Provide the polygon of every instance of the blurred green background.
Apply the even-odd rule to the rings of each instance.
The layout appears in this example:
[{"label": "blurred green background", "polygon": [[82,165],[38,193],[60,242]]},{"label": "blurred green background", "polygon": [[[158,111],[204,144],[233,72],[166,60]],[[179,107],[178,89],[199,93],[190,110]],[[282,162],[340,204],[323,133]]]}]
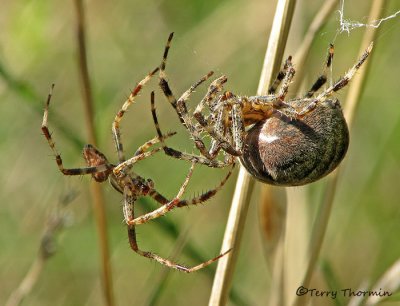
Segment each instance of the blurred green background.
[{"label": "blurred green background", "polygon": [[[89,192],[90,177],[66,177],[61,175],[40,129],[43,105],[52,83],[56,84],[50,112],[49,126],[67,167],[83,166],[80,149],[70,138],[87,139],[78,71],[75,31],[76,18],[72,1],[16,1],[2,0],[0,18],[0,303],[4,302],[22,279],[36,256],[46,217],[63,194],[77,191],[80,195],[69,206],[69,226],[61,235],[57,245],[57,253],[48,263],[24,305],[102,305],[103,299],[99,277],[99,252]],[[240,95],[255,95],[276,1],[215,0],[199,1],[169,0],[121,1],[86,1],[88,60],[95,102],[95,123],[100,148],[113,163],[117,160],[111,133],[111,122],[131,89],[151,70],[159,64],[167,36],[173,30],[175,34],[167,69],[172,88],[178,95],[208,71],[214,70],[217,76],[225,73],[229,79],[226,88]],[[400,203],[398,189],[400,178],[400,131],[399,80],[400,62],[398,56],[400,22],[398,17],[382,24],[373,52],[371,67],[351,133],[351,143],[337,191],[336,199],[321,256],[330,266],[340,288],[358,288],[363,281],[374,281],[399,257]],[[105,182],[104,187],[116,301],[118,305],[147,305],[165,268],[133,253],[129,248],[122,212],[122,197]],[[189,243],[198,249],[206,259],[218,254],[238,170],[218,196],[199,207],[176,210],[164,217],[186,235],[183,248]],[[257,211],[259,185],[252,200],[234,280],[235,291],[249,305],[265,305],[270,284],[270,270],[264,258]],[[122,122],[122,136],[127,155],[155,135],[150,113],[149,92],[156,89],[156,101],[163,130],[179,132],[170,142],[171,146],[191,152],[193,147],[172,109],[161,94],[155,78],[143,91]],[[364,28],[337,35],[339,14],[335,12],[317,36],[307,61],[307,84],[311,84],[322,68],[328,44],[334,40],[335,52],[333,75],[335,80],[355,62]],[[156,305],[206,305],[212,282],[208,274],[199,272],[191,275],[171,271]],[[136,165],[134,170],[144,177],[153,179],[159,191],[169,197],[175,196],[189,168],[187,163],[169,158],[160,153]],[[137,228],[141,248],[169,257],[176,246],[176,241],[156,220]],[[295,53],[309,24],[323,1],[306,0],[298,2],[285,56]],[[197,166],[185,197],[213,188],[227,171]],[[346,18],[366,22],[370,1],[347,1],[345,8]],[[319,182],[309,188],[311,214],[320,200],[324,182]],[[139,213],[150,211],[149,201],[140,199],[136,206]],[[176,258],[180,263],[197,264],[197,260],[180,253]],[[389,15],[399,9],[398,1],[391,1],[384,13]],[[192,108],[206,90],[203,86],[192,99]],[[324,299],[319,305],[334,305],[335,301]],[[344,101],[347,88],[336,95]],[[63,134],[59,126],[67,126],[67,135]]]}]

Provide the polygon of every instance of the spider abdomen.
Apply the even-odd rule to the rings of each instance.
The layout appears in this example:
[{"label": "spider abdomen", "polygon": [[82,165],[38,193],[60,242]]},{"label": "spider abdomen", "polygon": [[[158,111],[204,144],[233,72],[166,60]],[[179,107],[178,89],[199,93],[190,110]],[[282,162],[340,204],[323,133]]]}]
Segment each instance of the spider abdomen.
[{"label": "spider abdomen", "polygon": [[[292,119],[284,115],[277,113],[266,119],[257,123],[247,132],[243,154],[241,158],[242,163],[249,173],[259,180],[269,184],[281,186],[296,186],[311,183],[323,177],[335,169],[345,156],[349,142],[349,132],[338,100],[325,100],[314,109],[307,113],[300,119]],[[307,106],[300,99],[289,103],[297,109]]]}]

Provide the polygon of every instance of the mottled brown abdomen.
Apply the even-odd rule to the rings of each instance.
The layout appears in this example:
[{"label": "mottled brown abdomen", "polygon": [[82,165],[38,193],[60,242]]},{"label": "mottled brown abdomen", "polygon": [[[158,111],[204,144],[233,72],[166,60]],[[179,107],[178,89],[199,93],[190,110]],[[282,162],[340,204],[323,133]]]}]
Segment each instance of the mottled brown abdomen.
[{"label": "mottled brown abdomen", "polygon": [[[327,100],[318,104],[316,108],[305,115],[300,119],[292,119],[278,113],[263,121],[258,122],[247,132],[243,154],[241,158],[242,163],[249,173],[259,180],[269,184],[281,186],[298,186],[313,182],[325,176],[335,169],[345,156],[349,142],[349,132],[338,100]],[[289,103],[298,110],[305,106],[300,99]]]}]

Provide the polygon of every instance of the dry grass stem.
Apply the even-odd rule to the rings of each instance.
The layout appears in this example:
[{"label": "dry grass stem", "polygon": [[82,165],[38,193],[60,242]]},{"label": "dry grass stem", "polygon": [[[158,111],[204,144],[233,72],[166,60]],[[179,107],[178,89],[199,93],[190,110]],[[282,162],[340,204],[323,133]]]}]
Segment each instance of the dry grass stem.
[{"label": "dry grass stem", "polygon": [[[309,261],[306,274],[303,280],[302,285],[307,288],[311,280],[317,261],[325,234],[335,196],[340,168],[338,168],[329,178],[323,200],[316,217],[316,222],[313,228],[309,251]],[[373,54],[372,52],[369,59],[366,61],[356,77],[352,81],[346,101],[345,106],[344,113],[350,129],[351,127],[356,108],[358,104],[364,82],[365,82],[369,66],[371,62]],[[374,1],[369,14],[369,22],[379,19],[382,13],[385,4],[385,0],[378,1]],[[363,53],[367,45],[373,40],[377,33],[376,30],[365,31],[359,54]],[[297,298],[296,302],[293,304],[299,306],[306,305],[308,299],[302,298],[303,299]]]},{"label": "dry grass stem", "polygon": [[275,257],[276,246],[280,241],[284,232],[287,210],[287,198],[286,193],[282,190],[266,184],[261,187],[261,190],[259,208],[259,220],[263,237],[262,241],[266,259],[271,268],[274,263],[271,259]]},{"label": "dry grass stem", "polygon": [[46,226],[42,235],[39,248],[39,252],[24,278],[20,284],[11,294],[5,305],[8,306],[17,306],[21,304],[25,297],[29,295],[39,278],[48,259],[55,255],[56,249],[56,237],[66,226],[68,218],[68,214],[66,212],[66,207],[76,198],[77,194],[72,192],[61,198],[56,207],[48,216],[46,222]]},{"label": "dry grass stem", "polygon": [[[221,305],[225,305],[226,303],[235,265],[239,250],[241,237],[244,229],[244,225],[252,192],[254,185],[254,181],[243,167],[241,166],[234,194],[222,245],[222,251],[228,249],[232,249],[231,253],[219,260],[217,270],[215,277],[209,302],[209,306]],[[277,6],[262,70],[259,84],[257,94],[261,95],[266,93],[274,74],[278,71],[281,63],[292,18],[296,1],[294,0],[279,0]]]},{"label": "dry grass stem", "polygon": [[[115,304],[114,301],[112,281],[112,276],[110,263],[109,246],[107,234],[107,229],[104,197],[100,185],[93,181],[91,184],[91,190],[92,200],[99,240],[102,264],[102,282],[105,298],[107,305],[111,306]],[[83,100],[85,111],[85,119],[88,136],[90,143],[96,146],[96,139],[93,115],[93,102],[90,79],[87,62],[87,56],[85,38],[85,18],[82,0],[74,0],[77,16],[77,43],[79,54],[78,56],[81,81],[84,99]]]},{"label": "dry grass stem", "polygon": [[21,304],[23,300],[31,291],[33,287],[36,283],[42,271],[44,266],[45,260],[42,256],[38,256],[32,264],[28,272],[19,286],[11,295],[5,305],[8,306],[17,306]]},{"label": "dry grass stem", "polygon": [[[277,269],[277,261],[283,260],[279,257],[285,256],[286,274],[286,282],[297,284],[296,276],[303,272],[305,252],[299,252],[299,241],[304,241],[304,230],[307,226],[308,220],[305,214],[305,208],[307,201],[304,188],[289,189],[275,188],[267,185],[263,185],[260,200],[260,221],[264,236],[263,243],[266,259],[276,278],[282,272],[281,268]],[[294,57],[294,61],[296,64],[296,80],[291,86],[291,91],[297,92],[302,80],[305,69],[302,69],[316,35],[319,31],[326,23],[339,1],[337,0],[331,0],[324,3],[312,21],[304,38]],[[278,297],[272,297],[271,304],[277,303]],[[291,286],[287,286],[286,291],[291,290]],[[285,248],[286,256],[281,253]],[[283,241],[284,239],[286,245],[282,245]],[[294,253],[292,247],[297,249]],[[286,220],[291,220],[287,225]],[[278,292],[276,288],[272,292]]]},{"label": "dry grass stem", "polygon": [[[400,259],[398,259],[382,276],[376,283],[373,287],[371,291],[376,292],[382,292],[386,291],[392,294],[399,291],[400,285]],[[377,296],[369,296],[365,303],[366,306],[372,306],[377,305],[384,302],[387,297]]]},{"label": "dry grass stem", "polygon": [[233,249],[228,255],[219,259],[216,273],[209,302],[209,305],[225,305],[229,291],[235,265],[237,258],[240,245],[240,240],[242,235],[251,195],[254,185],[254,181],[243,167],[240,167],[239,173],[228,219],[221,250]]},{"label": "dry grass stem", "polygon": [[300,46],[294,56],[293,61],[296,65],[296,81],[291,84],[291,88],[292,92],[297,93],[299,89],[302,82],[303,76],[305,71],[304,66],[306,60],[313,42],[317,34],[320,30],[326,23],[331,16],[334,10],[339,2],[339,0],[329,0],[324,3],[312,21],[304,37]]},{"label": "dry grass stem", "polygon": [[[362,305],[364,298],[363,296],[356,296],[352,297],[347,305],[348,306],[357,306]],[[357,289],[357,291],[367,291],[370,285],[368,282],[362,282],[360,286]]]}]

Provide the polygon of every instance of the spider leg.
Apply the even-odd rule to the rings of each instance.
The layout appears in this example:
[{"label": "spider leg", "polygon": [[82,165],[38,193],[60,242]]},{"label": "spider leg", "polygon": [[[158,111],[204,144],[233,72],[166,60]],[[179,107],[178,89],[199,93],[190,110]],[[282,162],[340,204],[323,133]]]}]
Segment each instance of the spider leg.
[{"label": "spider leg", "polygon": [[[166,79],[165,69],[167,60],[168,54],[173,36],[173,32],[169,35],[164,51],[162,61],[160,65],[159,79],[159,85],[166,97],[177,113],[178,113],[177,107],[177,103],[176,99],[173,94]],[[183,118],[179,117],[180,120],[183,125],[184,123]]]},{"label": "spider leg", "polygon": [[157,254],[139,249],[139,247],[137,243],[135,227],[133,226],[128,226],[128,236],[130,245],[132,250],[138,254],[142,256],[156,261],[163,265],[173,269],[187,273],[191,273],[199,270],[211,264],[227,254],[231,251],[231,249],[207,261],[192,267],[188,267],[184,265],[179,264],[168,259],[163,258]]},{"label": "spider leg", "polygon": [[234,162],[231,169],[227,174],[222,181],[220,181],[219,185],[212,189],[200,195],[189,200],[183,200],[179,201],[176,205],[176,207],[185,207],[191,205],[196,205],[204,202],[213,197],[219,191],[220,191],[227,181],[231,175],[235,166]]},{"label": "spider leg", "polygon": [[136,155],[134,156],[121,163],[114,167],[113,171],[116,176],[118,177],[121,172],[125,172],[123,171],[126,170],[126,168],[130,169],[132,166],[134,164],[140,160],[142,160],[152,155],[153,155],[162,149],[163,148],[157,148],[150,151],[141,153],[142,154]]},{"label": "spider leg", "polygon": [[278,98],[278,100],[283,101],[288,91],[289,86],[294,76],[295,72],[295,70],[293,66],[291,61],[292,57],[290,55],[286,61],[287,68],[286,73],[282,81],[282,83],[277,96]]},{"label": "spider leg", "polygon": [[[135,219],[130,219],[126,221],[128,225],[137,225],[146,223],[150,220],[158,218],[164,215],[176,207],[183,207],[191,205],[196,205],[204,202],[213,197],[225,184],[233,172],[234,164],[232,168],[225,177],[219,184],[217,187],[189,200],[180,200],[187,186],[192,175],[195,163],[193,163],[187,175],[185,180],[180,189],[178,193],[174,199],[170,201],[166,200],[163,196],[154,190],[153,190],[148,194],[151,196],[157,201],[164,205],[160,207]],[[167,203],[164,202],[167,201]]]},{"label": "spider leg", "polygon": [[[210,129],[209,125],[203,126],[213,138],[210,151],[210,154],[218,154],[219,150],[222,149],[229,155],[234,156],[241,155],[243,148],[243,135],[245,131],[244,127],[242,106],[243,102],[230,92],[225,92],[224,96],[225,100],[225,103],[220,105],[219,109],[214,110],[213,114],[217,114],[213,125],[213,129]],[[230,111],[229,116],[227,112],[227,105],[229,105]],[[225,135],[222,142],[219,135]],[[200,123],[204,121],[200,119]],[[234,160],[231,157],[230,160]]]},{"label": "spider leg", "polygon": [[53,92],[54,87],[53,83],[46,102],[44,111],[42,124],[41,128],[44,135],[52,151],[55,156],[57,165],[60,171],[65,175],[77,175],[94,174],[99,172],[103,172],[109,170],[110,165],[105,163],[97,166],[92,167],[76,168],[64,168],[61,156],[58,152],[55,145],[48,127],[48,119],[49,107]]},{"label": "spider leg", "polygon": [[[213,125],[209,125],[208,120],[201,113],[197,113],[195,118],[202,127],[217,144],[220,148],[221,148],[227,153],[234,156],[239,156],[242,154],[240,150],[236,150],[226,137],[226,135],[222,135],[215,129],[216,125],[212,126]],[[217,152],[217,148],[215,148],[214,151]],[[226,94],[230,94],[228,91]]]},{"label": "spider leg", "polygon": [[235,100],[236,102],[233,106],[231,111],[232,119],[232,128],[233,132],[232,133],[233,141],[235,145],[235,150],[241,153],[242,154],[244,146],[243,142],[245,130],[243,120],[243,114],[241,106],[236,96],[231,95],[231,99]]},{"label": "spider leg", "polygon": [[[230,143],[223,136],[223,130],[222,121],[217,125],[212,128],[209,124],[209,119],[204,117],[201,112],[205,105],[210,106],[210,117],[211,122],[218,121],[218,117],[215,121],[215,113],[219,113],[219,118],[224,110],[218,111],[216,110],[221,102],[222,96],[215,100],[215,96],[223,89],[223,85],[227,80],[226,76],[222,76],[211,83],[205,96],[197,106],[193,114],[194,118],[199,122],[202,128],[206,128],[208,133],[212,136],[213,142],[218,144],[217,149],[215,146],[208,151],[207,150],[199,132],[198,131],[198,126],[191,123],[190,120],[185,103],[189,96],[189,94],[193,92],[192,87],[187,91],[178,99],[177,104],[178,115],[182,117],[189,132],[201,154],[208,159],[214,160],[218,154],[219,148],[222,148],[229,153],[235,155],[240,155],[240,153],[235,151]],[[214,101],[214,103],[210,102]]]},{"label": "spider leg", "polygon": [[[230,129],[225,127],[224,123],[226,112],[225,108],[221,107],[217,110],[216,115],[214,112],[210,115],[213,116],[211,119],[212,124],[214,124],[214,130],[221,135],[224,134],[226,138],[230,140]],[[213,138],[211,144],[209,154],[216,157],[222,147],[219,141]],[[210,122],[210,120],[207,121]]]},{"label": "spider leg", "polygon": [[[160,217],[164,215],[169,211],[173,209],[179,203],[182,196],[186,189],[193,172],[195,164],[193,162],[183,184],[182,185],[178,193],[175,198],[171,201],[170,201],[159,208],[151,212],[141,216],[135,219],[130,219],[126,220],[127,224],[130,225],[137,225],[145,223],[149,221],[150,220]],[[158,192],[149,194],[153,196],[158,194]]]},{"label": "spider leg", "polygon": [[[227,102],[226,104],[227,96],[231,93],[227,92],[216,97],[223,89],[223,85],[227,80],[226,76],[222,76],[211,83],[205,96],[197,106],[193,114],[194,118],[198,121],[198,126],[200,126],[208,132],[212,138],[211,147],[208,154],[212,157],[216,157],[220,149],[224,149],[225,152],[235,156],[241,155],[234,149],[231,143],[232,139],[228,134],[230,130],[226,125],[229,119],[226,122],[227,111]],[[208,105],[210,109],[210,114],[207,118],[203,116],[202,111],[205,105]]]},{"label": "spider leg", "polygon": [[138,83],[124,103],[121,109],[117,113],[113,122],[112,127],[113,136],[118,156],[120,162],[123,162],[125,159],[123,150],[123,146],[121,140],[120,126],[120,122],[123,116],[128,109],[130,105],[134,103],[135,98],[139,93],[143,87],[152,77],[159,69],[158,67],[151,72],[142,80]]},{"label": "spider leg", "polygon": [[[171,89],[166,79],[166,75],[165,70],[168,54],[173,36],[172,32],[167,41],[163,56],[162,62],[160,66],[160,80],[159,84],[164,94],[177,113],[182,124],[186,127],[194,141],[196,147],[207,160],[214,160],[216,156],[211,155],[207,149],[195,125],[193,125],[187,112],[187,108],[185,102],[193,91],[198,86],[210,77],[212,73],[210,73],[205,76],[196,83],[177,100],[173,94]],[[207,121],[200,112],[206,102],[209,102],[216,93],[222,90],[222,86],[227,80],[224,75],[213,82],[210,86],[205,98],[199,104],[194,114],[195,117],[199,122],[201,126],[206,127],[207,125],[205,122]],[[235,151],[229,143],[222,136],[215,133],[210,126],[207,131],[213,138],[214,138],[221,142],[221,146],[230,154],[237,156],[241,154]]]},{"label": "spider leg", "polygon": [[[203,141],[199,131],[193,123],[192,125],[191,119],[187,111],[186,102],[189,98],[189,97],[197,87],[211,76],[213,72],[211,72],[205,76],[198,81],[194,84],[186,91],[182,95],[176,102],[176,110],[181,121],[188,131],[194,141],[195,145],[200,152],[205,157],[209,159],[213,159],[216,157],[210,155]],[[168,100],[175,99],[172,95]],[[166,94],[166,92],[163,93]]]},{"label": "spider leg", "polygon": [[[225,138],[229,140],[229,142],[233,142],[232,129],[229,124],[225,124],[227,119],[229,123],[229,119],[222,116],[221,119],[217,120],[214,126],[217,131],[220,129],[220,134],[224,134]],[[214,139],[212,139],[210,151],[210,154],[218,154],[219,150],[223,149],[222,148],[220,144],[221,143]],[[224,151],[224,159],[225,163],[232,164],[236,163],[235,162],[235,156],[230,154],[226,154],[228,153]],[[225,109],[221,109],[225,112],[226,114]]]},{"label": "spider leg", "polygon": [[331,68],[331,65],[333,60],[334,52],[334,48],[333,44],[330,44],[327,57],[323,71],[323,73],[319,76],[310,89],[304,97],[307,98],[311,98],[315,93],[317,91],[326,83],[327,79],[327,70]]},{"label": "spider leg", "polygon": [[221,103],[221,98],[223,97],[219,97],[217,100],[216,97],[223,89],[223,85],[227,82],[227,77],[223,75],[212,82],[209,86],[206,94],[204,97],[197,106],[193,114],[194,117],[201,113],[205,105],[209,106],[211,112],[215,111],[216,107]]},{"label": "spider leg", "polygon": [[373,47],[373,43],[371,43],[367,48],[353,67],[341,78],[327,89],[321,93],[299,112],[297,114],[298,116],[302,116],[306,114],[315,108],[319,102],[323,101],[334,93],[338,91],[347,85],[354,76],[357,71],[365,61],[368,57]]},{"label": "spider leg", "polygon": [[[162,141],[161,140],[158,136],[152,139],[139,147],[134,154],[134,156],[140,155],[140,154],[144,153],[147,149],[153,145],[158,143]],[[169,132],[161,137],[163,139],[165,139],[172,136],[176,134],[176,132]]]},{"label": "spider leg", "polygon": [[162,146],[165,153],[170,156],[175,158],[206,165],[207,166],[217,168],[221,168],[226,166],[229,164],[222,162],[215,159],[211,160],[204,157],[178,151],[174,149],[167,146],[163,140],[163,135],[161,131],[156,113],[154,94],[152,91],[151,96],[151,108],[153,119],[154,124]]},{"label": "spider leg", "polygon": [[[226,92],[222,95],[220,95],[216,98],[217,94],[223,89],[223,84],[228,80],[224,75],[211,83],[205,96],[198,105],[193,113],[193,117],[197,120],[199,124],[212,138],[212,143],[208,154],[208,158],[215,158],[218,154],[219,150],[222,149],[227,153],[234,156],[238,156],[241,155],[241,149],[233,146],[231,137],[229,137],[228,132],[230,128],[226,126],[226,112],[228,108],[229,101],[232,95],[230,92]],[[205,105],[208,105],[210,109],[210,113],[209,117],[204,117],[202,111]],[[241,106],[233,107],[231,108],[241,108]],[[236,102],[240,103],[236,98]],[[229,122],[228,118],[227,122]]]},{"label": "spider leg", "polygon": [[357,71],[365,61],[371,52],[373,47],[373,43],[371,41],[371,43],[364,52],[361,56],[357,62],[345,75],[326,90],[318,96],[318,99],[324,98],[331,95],[334,92],[336,92],[346,86],[349,82],[354,76]]},{"label": "spider leg", "polygon": [[268,90],[268,94],[271,95],[275,94],[277,89],[282,81],[286,75],[288,66],[288,60],[290,59],[287,59],[284,64],[282,68],[278,73],[276,78],[272,83]]},{"label": "spider leg", "polygon": [[167,99],[172,106],[175,110],[179,117],[180,122],[184,125],[189,132],[194,141],[197,148],[198,148],[202,155],[209,159],[214,159],[214,157],[211,157],[208,152],[202,139],[200,134],[192,124],[189,116],[185,102],[189,97],[192,92],[201,84],[209,78],[214,72],[210,72],[193,85],[177,100],[172,92],[172,91],[167,80],[165,70],[168,54],[173,36],[173,33],[171,33],[167,41],[164,52],[162,61],[160,67],[159,77],[160,77],[159,85]]},{"label": "spider leg", "polygon": [[[128,225],[128,236],[130,245],[132,250],[141,256],[155,260],[161,264],[166,266],[183,272],[190,273],[196,271],[205,267],[209,265],[228,253],[230,250],[223,253],[214,258],[200,264],[192,267],[188,267],[174,262],[168,259],[163,258],[155,253],[144,251],[140,249],[137,242],[135,226],[133,225]],[[124,189],[124,213],[127,220],[134,219],[134,204],[136,200],[135,196],[131,194],[128,185]]]}]

